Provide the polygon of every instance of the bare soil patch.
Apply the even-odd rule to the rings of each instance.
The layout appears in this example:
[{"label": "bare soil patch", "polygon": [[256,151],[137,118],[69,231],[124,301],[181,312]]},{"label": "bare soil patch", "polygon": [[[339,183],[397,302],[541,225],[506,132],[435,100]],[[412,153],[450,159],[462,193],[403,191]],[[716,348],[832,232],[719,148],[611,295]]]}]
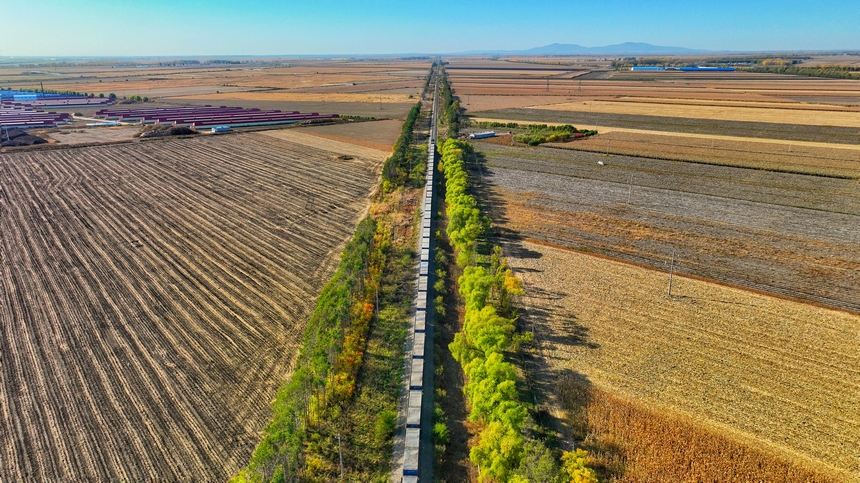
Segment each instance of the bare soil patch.
[{"label": "bare soil patch", "polygon": [[0,480],[72,481],[226,479],[244,465],[257,442],[259,432],[270,417],[269,403],[279,383],[289,372],[305,324],[319,290],[336,264],[337,255],[365,208],[380,162],[354,151],[351,160],[338,159],[338,154],[256,133],[0,155],[0,335]]},{"label": "bare soil patch", "polygon": [[49,131],[48,134],[51,138],[62,144],[78,144],[104,142],[127,141],[132,140],[134,135],[140,131],[141,126],[117,126],[115,127],[102,127],[62,128],[55,130]]}]

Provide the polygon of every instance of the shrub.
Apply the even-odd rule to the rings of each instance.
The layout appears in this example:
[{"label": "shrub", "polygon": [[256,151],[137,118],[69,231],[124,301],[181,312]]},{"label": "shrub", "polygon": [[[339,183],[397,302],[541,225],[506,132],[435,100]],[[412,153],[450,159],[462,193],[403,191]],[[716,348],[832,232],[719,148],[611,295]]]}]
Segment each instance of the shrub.
[{"label": "shrub", "polygon": [[397,415],[396,411],[386,410],[380,413],[376,420],[374,433],[377,440],[384,440],[389,438],[393,434],[396,424]]}]

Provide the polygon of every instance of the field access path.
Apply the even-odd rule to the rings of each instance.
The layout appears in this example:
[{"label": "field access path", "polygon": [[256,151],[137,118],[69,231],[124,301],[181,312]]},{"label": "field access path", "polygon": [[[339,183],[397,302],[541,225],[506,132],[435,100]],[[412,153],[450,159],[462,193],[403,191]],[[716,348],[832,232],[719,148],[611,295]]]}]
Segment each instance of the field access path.
[{"label": "field access path", "polygon": [[233,134],[83,148],[0,154],[0,481],[225,481],[246,463],[270,414],[269,403],[279,383],[288,374],[316,297],[337,263],[337,255],[354,230],[377,179],[379,160],[357,155],[346,161],[335,152],[257,134]]}]

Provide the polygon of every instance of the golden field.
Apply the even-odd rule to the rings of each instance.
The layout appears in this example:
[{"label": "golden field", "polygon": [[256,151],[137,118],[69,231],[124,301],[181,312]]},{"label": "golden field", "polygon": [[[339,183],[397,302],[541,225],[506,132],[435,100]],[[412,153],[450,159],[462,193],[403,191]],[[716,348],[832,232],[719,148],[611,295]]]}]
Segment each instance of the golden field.
[{"label": "golden field", "polygon": [[548,363],[548,375],[581,374],[596,387],[618,396],[640,402],[653,409],[671,408],[699,425],[826,473],[848,480],[857,479],[860,469],[860,354],[856,349],[860,334],[860,316],[813,306],[675,275],[672,296],[667,296],[668,273],[525,241],[522,246],[531,255],[518,258],[514,249],[511,263],[524,281],[526,289],[524,327],[534,331],[539,356]]}]

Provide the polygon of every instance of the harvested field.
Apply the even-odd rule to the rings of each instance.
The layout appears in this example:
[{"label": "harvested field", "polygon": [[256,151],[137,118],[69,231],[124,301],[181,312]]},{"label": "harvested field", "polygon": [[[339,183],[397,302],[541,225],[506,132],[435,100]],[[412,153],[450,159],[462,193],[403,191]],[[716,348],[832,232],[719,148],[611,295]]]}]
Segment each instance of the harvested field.
[{"label": "harvested field", "polygon": [[387,158],[390,153],[379,149],[358,146],[338,140],[329,139],[319,136],[313,135],[298,129],[284,129],[280,130],[269,130],[260,132],[260,135],[272,138],[291,142],[314,149],[324,150],[344,156],[356,156],[368,160],[373,160],[380,164]]},{"label": "harvested field", "polygon": [[337,59],[317,60],[291,60],[288,65],[272,66],[270,58],[264,61],[251,60],[239,67],[235,65],[202,64],[194,66],[142,66],[138,67],[97,65],[50,67],[50,73],[26,75],[19,70],[0,73],[0,87],[39,88],[41,81],[46,89],[67,90],[108,94],[112,92],[120,96],[139,95],[154,98],[200,95],[215,95],[219,93],[255,90],[283,89],[302,92],[313,92],[327,94],[373,92],[395,89],[411,88],[420,93],[430,62],[406,62],[395,59],[387,62],[346,61]]},{"label": "harvested field", "polygon": [[560,148],[606,153],[607,149],[613,154],[688,161],[779,171],[814,174],[818,175],[860,178],[860,144],[854,146],[833,144],[794,142],[775,143],[770,140],[743,139],[714,136],[706,137],[673,135],[665,133],[653,133],[616,131],[610,128],[609,133],[569,143],[553,143],[547,145]]},{"label": "harvested field", "polygon": [[606,483],[627,483],[657,481],[772,482],[838,483],[846,479],[837,472],[822,470],[821,465],[815,465],[764,447],[755,441],[746,441],[723,434],[720,430],[699,423],[687,415],[663,408],[658,409],[643,401],[613,394],[609,391],[593,386],[585,377],[568,377],[559,382],[559,398],[566,414],[565,421],[582,440],[582,445],[590,454],[592,465]]},{"label": "harvested field", "polygon": [[676,270],[731,283],[860,312],[860,244],[860,194],[858,181],[699,164],[543,148],[521,148],[479,143],[475,144],[490,169],[480,178],[489,184],[491,216],[507,230],[561,244],[625,258],[656,267],[667,267],[675,250]]},{"label": "harvested field", "polygon": [[368,204],[367,197],[378,176],[379,158],[363,158],[359,147],[350,160],[337,159],[340,154],[254,133],[176,140],[158,140],[113,146],[0,154],[0,352],[0,481],[129,481],[224,480],[244,466],[271,414],[269,404],[279,383],[289,372],[305,323],[319,291],[336,264],[338,252]]},{"label": "harvested field", "polygon": [[[539,383],[552,404],[574,410],[568,381],[585,381],[613,397],[591,395],[598,398],[587,409],[598,440],[590,442],[623,461],[619,481],[858,481],[860,469],[860,357],[856,349],[860,333],[860,317],[676,276],[671,298],[666,296],[668,274],[527,241],[508,245],[511,264],[524,280],[526,294],[521,323],[535,332]],[[644,412],[643,405],[663,416],[654,421],[631,413],[626,399],[635,403],[634,411]],[[738,451],[719,451],[720,437],[727,438]],[[679,456],[689,467],[672,466]],[[684,424],[695,431],[678,434]],[[683,455],[683,446],[699,453]],[[647,435],[637,425],[650,424]]]},{"label": "harvested field", "polygon": [[319,137],[380,150],[387,153],[391,151],[400,133],[403,123],[397,120],[383,120],[379,121],[344,123],[329,125],[310,126],[299,128],[301,132]]},{"label": "harvested field", "polygon": [[71,128],[64,128],[48,131],[46,134],[59,143],[66,144],[75,144],[101,142],[130,141],[136,133],[140,132],[142,126],[118,126],[114,127],[93,127]]},{"label": "harvested field", "polygon": [[567,100],[573,100],[564,97],[554,96],[522,96],[500,95],[471,95],[465,94],[459,96],[462,107],[469,113],[483,111],[506,109],[519,108],[558,103]]},{"label": "harvested field", "polygon": [[[600,130],[599,135],[576,141],[576,144],[566,143],[545,143],[546,146],[577,150],[580,145],[602,145],[602,149],[581,148],[584,150],[601,151],[610,154],[637,154],[628,152],[624,149],[616,150],[614,140],[622,140],[621,147],[627,142],[640,145],[637,149],[648,149],[641,145],[668,146],[676,146],[682,150],[687,147],[700,147],[706,144],[713,149],[733,151],[736,147],[734,143],[739,143],[754,151],[771,155],[786,154],[785,163],[805,169],[809,169],[808,173],[839,176],[839,174],[825,171],[815,171],[819,159],[847,162],[838,167],[834,164],[835,169],[852,169],[850,151],[860,151],[860,144],[843,144],[809,141],[804,141],[693,133],[673,133],[649,130],[576,124],[575,128],[587,130]],[[780,170],[780,164],[764,163],[748,160],[743,156],[738,156],[737,162],[730,162],[724,164],[752,167],[758,169],[771,169]],[[660,150],[651,148],[641,156],[674,159],[672,149]],[[507,119],[471,117],[469,121],[482,122],[521,123],[522,121]],[[710,156],[704,154],[700,157],[680,157],[676,159],[709,162]],[[542,124],[559,126],[565,123],[543,121]],[[487,139],[480,142],[494,142]],[[810,153],[807,160],[804,153]],[[664,151],[667,156],[660,156]],[[821,167],[825,170],[829,165]]]},{"label": "harvested field", "polygon": [[198,99],[207,99],[215,102],[230,101],[302,101],[358,103],[406,103],[412,101],[409,94],[349,93],[340,93],[336,92],[324,93],[281,91],[262,91],[231,93],[226,93],[214,95],[182,96],[171,98],[180,101]]},{"label": "harvested field", "polygon": [[297,110],[303,112],[336,113],[343,115],[349,115],[370,116],[380,118],[404,119],[415,103],[407,97],[408,102],[400,103],[360,102],[327,102],[324,95],[321,100],[301,101],[260,101],[215,99],[211,98],[195,99],[166,99],[167,102],[185,105],[223,105],[287,111]]},{"label": "harvested field", "polygon": [[860,127],[860,115],[856,112],[845,112],[830,110],[807,110],[770,107],[765,103],[740,107],[725,103],[720,105],[643,102],[629,100],[624,102],[612,101],[598,101],[567,103],[541,106],[542,110],[579,112],[586,111],[596,114],[623,114],[681,118],[704,119],[718,121],[739,121],[763,123],[792,124],[807,126],[827,126]]},{"label": "harvested field", "polygon": [[[552,96],[564,103],[567,97],[579,100],[594,100],[615,101],[626,98],[664,102],[678,101],[685,104],[693,100],[706,101],[732,101],[741,104],[756,102],[779,103],[782,108],[807,108],[828,109],[835,106],[856,111],[860,108],[860,89],[854,80],[812,78],[782,75],[738,72],[726,73],[693,73],[671,72],[654,73],[621,71],[598,71],[583,73],[574,67],[566,71],[520,71],[480,69],[453,69],[449,67],[448,75],[457,94],[461,96]],[[814,103],[818,106],[807,106],[805,102]],[[551,67],[565,69],[561,65]]]},{"label": "harvested field", "polygon": [[[681,99],[660,99],[645,97],[621,97],[612,101],[616,104],[629,102],[637,104],[637,108],[642,108],[641,104],[657,104],[659,109],[663,105],[686,106],[693,108],[700,106],[779,109],[807,111],[819,111],[860,112],[860,106],[844,106],[838,105],[812,104],[804,102],[773,102],[751,101],[725,100]],[[852,118],[848,118],[852,123],[857,121]]]},{"label": "harvested field", "polygon": [[563,111],[544,109],[503,109],[471,113],[473,117],[516,121],[534,123],[556,123],[571,124],[577,127],[585,125],[603,127],[613,127],[664,132],[698,134],[814,142],[857,145],[860,141],[857,127],[822,126],[776,123],[668,117],[645,115],[597,113],[588,111],[588,105],[583,105],[583,111]]}]

